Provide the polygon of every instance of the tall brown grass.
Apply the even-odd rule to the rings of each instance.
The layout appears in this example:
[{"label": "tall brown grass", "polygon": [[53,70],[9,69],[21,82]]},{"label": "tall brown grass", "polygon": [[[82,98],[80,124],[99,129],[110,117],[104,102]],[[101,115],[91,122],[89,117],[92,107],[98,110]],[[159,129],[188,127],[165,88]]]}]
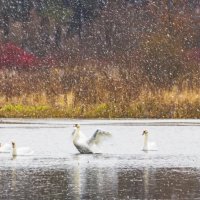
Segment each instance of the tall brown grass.
[{"label": "tall brown grass", "polygon": [[200,118],[200,90],[197,89],[195,90],[184,89],[183,91],[179,91],[175,86],[172,90],[162,90],[155,93],[150,92],[146,90],[142,90],[139,96],[135,99],[129,102],[102,102],[91,104],[75,103],[75,94],[72,90],[70,93],[63,94],[59,94],[54,96],[54,105],[48,100],[48,96],[44,93],[39,94],[35,93],[27,95],[23,95],[16,97],[11,97],[8,103],[5,97],[1,95],[0,102],[1,107],[0,110],[0,117],[37,117],[39,118],[46,117],[87,118]]}]

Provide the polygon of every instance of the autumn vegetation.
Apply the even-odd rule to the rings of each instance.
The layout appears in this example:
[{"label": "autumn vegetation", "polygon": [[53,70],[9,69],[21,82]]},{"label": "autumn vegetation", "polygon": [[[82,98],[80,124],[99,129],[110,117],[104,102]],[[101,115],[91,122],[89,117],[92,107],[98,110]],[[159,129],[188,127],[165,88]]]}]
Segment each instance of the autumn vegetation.
[{"label": "autumn vegetation", "polygon": [[0,0],[0,7],[0,117],[49,117],[114,118],[118,117],[123,118],[131,117],[136,118],[200,118],[200,45],[199,41],[200,9],[196,0],[189,1],[185,0],[147,1],[110,0],[106,1],[96,0],[73,1],[67,0],[48,0],[44,2],[39,0],[30,1]]}]

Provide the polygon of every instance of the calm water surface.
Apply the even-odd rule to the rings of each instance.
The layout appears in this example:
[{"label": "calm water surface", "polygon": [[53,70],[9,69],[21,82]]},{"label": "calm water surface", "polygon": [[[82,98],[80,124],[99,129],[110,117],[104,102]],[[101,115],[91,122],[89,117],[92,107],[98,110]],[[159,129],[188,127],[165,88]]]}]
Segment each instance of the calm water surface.
[{"label": "calm water surface", "polygon": [[[185,199],[200,199],[200,120],[52,120],[31,120],[9,119],[2,119],[0,123],[0,142],[4,143],[15,141],[18,147],[29,147],[34,150],[34,154],[30,156],[19,156],[12,160],[11,154],[0,154],[0,199],[4,200],[21,199],[87,199]],[[71,135],[74,123],[80,123],[82,130],[89,138],[97,128],[112,132],[112,138],[104,142],[101,148],[102,154],[84,155],[79,154],[73,145]],[[149,131],[149,140],[157,144],[158,150],[146,153],[141,150],[143,146],[143,141],[142,132],[145,128]]]}]

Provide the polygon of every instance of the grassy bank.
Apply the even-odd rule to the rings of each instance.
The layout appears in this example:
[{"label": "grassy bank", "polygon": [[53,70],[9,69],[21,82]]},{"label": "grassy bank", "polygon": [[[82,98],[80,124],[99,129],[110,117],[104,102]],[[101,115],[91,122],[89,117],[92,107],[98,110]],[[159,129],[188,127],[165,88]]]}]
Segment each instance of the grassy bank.
[{"label": "grassy bank", "polygon": [[200,118],[200,92],[197,90],[186,90],[181,92],[175,89],[170,91],[159,91],[155,94],[145,91],[140,94],[139,97],[130,103],[110,103],[112,102],[89,105],[79,103],[75,104],[73,101],[73,97],[72,93],[70,98],[63,95],[59,95],[54,97],[53,103],[46,99],[49,99],[43,95],[36,94],[27,96],[15,97],[11,98],[7,100],[3,97],[0,98],[0,117],[18,117],[45,118],[49,117],[82,118]]}]

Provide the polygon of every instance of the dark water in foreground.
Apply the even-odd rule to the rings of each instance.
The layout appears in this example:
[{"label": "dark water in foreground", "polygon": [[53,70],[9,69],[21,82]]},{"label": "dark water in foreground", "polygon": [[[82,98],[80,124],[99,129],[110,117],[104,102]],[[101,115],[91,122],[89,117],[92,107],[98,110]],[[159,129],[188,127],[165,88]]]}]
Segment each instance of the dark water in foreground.
[{"label": "dark water in foreground", "polygon": [[73,168],[70,167],[65,169],[17,169],[7,170],[5,169],[0,171],[0,199],[190,199],[199,198],[200,182],[200,175],[199,171],[191,168],[177,169],[179,168],[160,168],[156,169],[152,168],[127,168],[120,169],[91,167],[87,167],[81,170],[80,171],[81,165]]},{"label": "dark water in foreground", "polygon": [[181,169],[173,168],[169,169],[163,168],[156,169],[150,168],[143,168],[139,169],[135,168],[124,169],[98,168],[99,167],[92,168],[88,168],[80,172],[78,167],[71,169],[28,169],[6,170],[1,170],[0,174],[1,178],[0,191],[0,195],[1,199],[190,199],[199,198],[200,181],[200,175],[199,171],[189,168]]},{"label": "dark water in foreground", "polygon": [[[183,121],[181,125],[177,126],[177,122],[165,125],[163,121],[151,124],[151,121],[145,121],[137,125],[137,121],[131,121],[121,120],[104,124],[104,121],[81,121],[83,132],[88,136],[92,134],[96,128],[107,130],[113,133],[113,138],[109,141],[104,143],[102,147],[103,154],[89,155],[79,155],[71,143],[71,138],[72,124],[77,121],[52,120],[39,123],[34,121],[27,124],[0,124],[1,128],[0,141],[5,142],[14,140],[18,146],[28,146],[36,152],[30,156],[19,156],[13,160],[10,154],[0,154],[0,199],[4,200],[33,199],[95,199],[200,199],[200,147],[199,143],[200,139],[200,121],[196,120],[194,125],[191,121]],[[151,140],[157,143],[158,151],[154,151],[146,153],[141,151],[143,144],[143,139],[141,133],[144,128],[151,132]]]}]

